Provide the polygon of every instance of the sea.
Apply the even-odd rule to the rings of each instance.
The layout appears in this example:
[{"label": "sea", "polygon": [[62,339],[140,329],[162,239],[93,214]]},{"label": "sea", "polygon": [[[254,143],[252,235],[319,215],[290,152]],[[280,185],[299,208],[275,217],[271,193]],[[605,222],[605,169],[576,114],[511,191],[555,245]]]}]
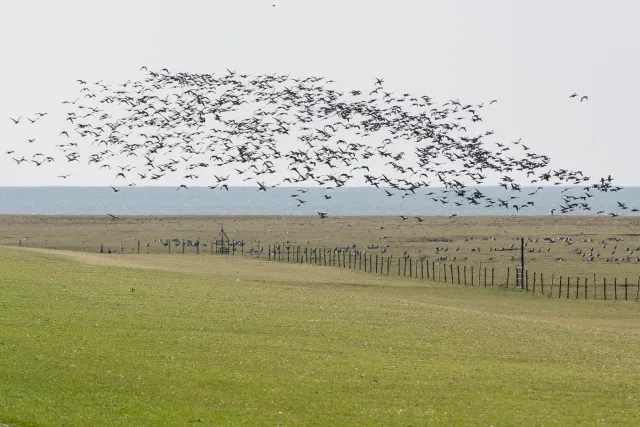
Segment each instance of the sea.
[{"label": "sea", "polygon": [[[534,201],[534,206],[519,210],[493,207],[488,209],[484,204],[455,206],[456,198],[448,197],[451,201],[445,205],[430,199],[439,195],[442,188],[432,188],[416,190],[416,194],[404,197],[402,192],[390,188],[391,196],[387,196],[384,189],[364,187],[345,187],[329,190],[317,188],[278,187],[259,192],[257,187],[229,187],[229,191],[204,187],[192,187],[188,189],[172,187],[123,187],[117,193],[108,187],[0,187],[0,214],[23,215],[265,215],[315,215],[320,211],[332,216],[410,215],[421,216],[448,216],[455,214],[462,216],[495,215],[549,215],[552,208],[557,208],[563,203],[562,196],[568,194],[580,195],[582,189],[576,188],[562,193],[563,187],[547,187],[528,197],[536,189],[523,187],[521,192],[507,191],[499,187],[477,187],[487,197],[507,199],[511,196],[521,196],[511,203],[523,204],[527,201]],[[599,211],[611,212],[627,215],[639,215],[630,211],[635,207],[640,208],[640,187],[626,187],[621,191],[613,193],[598,193],[588,201],[592,211],[575,211],[571,215],[594,215]],[[625,211],[618,206],[618,200],[630,207]]]}]

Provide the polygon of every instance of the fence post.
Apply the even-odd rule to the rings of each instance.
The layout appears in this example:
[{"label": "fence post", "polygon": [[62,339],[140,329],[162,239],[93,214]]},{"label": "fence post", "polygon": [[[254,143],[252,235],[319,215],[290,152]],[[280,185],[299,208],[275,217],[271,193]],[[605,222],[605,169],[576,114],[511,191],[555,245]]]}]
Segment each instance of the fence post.
[{"label": "fence post", "polygon": [[182,254],[186,253],[185,252],[185,241],[183,238],[182,243]]},{"label": "fence post", "polygon": [[628,299],[628,284],[626,276],[625,278],[624,286],[625,288],[625,301],[629,300]]},{"label": "fence post", "polygon": [[580,279],[578,276],[576,279],[576,300],[580,299],[579,298],[579,295]]},{"label": "fence post", "polygon": [[554,278],[554,274],[552,274],[551,286],[550,291],[550,298],[554,297],[553,296],[553,292]]},{"label": "fence post", "polygon": [[589,299],[588,298],[588,278],[585,278],[584,290],[585,296],[585,300]]},{"label": "fence post", "polygon": [[447,280],[447,268],[446,264],[447,263],[443,264],[444,270],[444,281],[446,284]]},{"label": "fence post", "polygon": [[485,266],[484,271],[484,287],[487,287],[487,270]]},{"label": "fence post", "polygon": [[534,272],[533,275],[533,289],[532,291],[535,296],[536,290],[536,272]]},{"label": "fence post", "polygon": [[376,254],[375,263],[375,272],[377,275],[378,271],[378,254]]},{"label": "fence post", "polygon": [[507,267],[507,271],[506,288],[510,287],[509,286],[510,272],[510,267]]},{"label": "fence post", "polygon": [[473,288],[474,284],[474,268],[475,267],[471,266],[471,285]]},{"label": "fence post", "polygon": [[196,246],[197,255],[199,255],[199,249],[200,243],[198,239]]},{"label": "fence post", "polygon": [[571,298],[570,297],[570,277],[567,277],[567,299]]},{"label": "fence post", "polygon": [[640,300],[640,275],[638,278],[637,289],[636,298],[636,302],[639,302]]},{"label": "fence post", "polygon": [[168,252],[170,255],[171,251],[171,247],[172,241],[170,240],[168,240]]},{"label": "fence post", "polygon": [[427,269],[427,279],[430,279],[429,262],[428,259],[426,259]]},{"label": "fence post", "polygon": [[544,294],[544,286],[543,273],[541,273],[540,277],[541,287],[541,292],[543,296]]},{"label": "fence post", "polygon": [[491,287],[494,287],[494,268],[492,268],[491,271]]},{"label": "fence post", "polygon": [[562,292],[562,276],[560,276],[559,290],[558,297],[559,298],[561,298]]},{"label": "fence post", "polygon": [[137,240],[137,254],[141,253],[140,252],[140,240]]},{"label": "fence post", "polygon": [[467,265],[463,266],[464,276],[464,286],[468,285],[467,284],[467,277],[466,266]]},{"label": "fence post", "polygon": [[525,291],[528,292],[528,270],[524,270],[525,286]]},{"label": "fence post", "polygon": [[614,300],[617,300],[617,277],[614,277]]},{"label": "fence post", "polygon": [[606,278],[603,278],[603,294],[604,300],[607,300],[607,291]]},{"label": "fence post", "polygon": [[[413,259],[409,258],[409,274],[411,278],[412,276],[412,260]],[[405,263],[405,268],[406,266],[406,261]]]},{"label": "fence post", "polygon": [[450,276],[451,282],[453,285],[454,281],[453,266],[453,265],[454,264],[450,264]]},{"label": "fence post", "polygon": [[268,245],[268,259],[270,262],[271,258],[271,245]]},{"label": "fence post", "polygon": [[122,254],[123,252],[123,244],[124,243],[120,242],[120,252],[118,253]]},{"label": "fence post", "polygon": [[431,275],[432,279],[433,280],[435,281],[436,280],[435,269],[435,261],[432,261]]},{"label": "fence post", "polygon": [[390,257],[387,257],[387,276],[390,276],[390,259],[391,261]]}]

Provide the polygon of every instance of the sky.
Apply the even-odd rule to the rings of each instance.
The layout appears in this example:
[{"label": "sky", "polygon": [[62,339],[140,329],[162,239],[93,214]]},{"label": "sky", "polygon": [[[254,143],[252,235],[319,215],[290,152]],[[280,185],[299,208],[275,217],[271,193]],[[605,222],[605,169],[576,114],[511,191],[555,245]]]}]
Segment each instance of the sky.
[{"label": "sky", "polygon": [[[640,2],[576,0],[526,2],[507,0],[378,1],[342,0],[304,1],[282,0],[208,1],[116,0],[110,2],[23,0],[0,3],[0,150],[0,186],[79,185],[115,185],[113,174],[101,173],[94,168],[76,167],[64,182],[54,177],[71,172],[68,165],[57,162],[42,168],[17,166],[6,151],[48,151],[59,142],[60,122],[52,119],[39,124],[36,142],[28,146],[24,141],[31,136],[28,124],[15,126],[8,117],[31,116],[35,111],[64,112],[61,102],[78,93],[77,79],[115,83],[141,77],[140,66],[158,70],[165,67],[174,72],[225,73],[227,68],[254,75],[276,73],[298,76],[316,75],[335,80],[337,90],[372,87],[376,77],[384,77],[386,90],[428,95],[441,102],[456,98],[471,104],[499,100],[484,116],[484,124],[494,130],[496,141],[523,140],[533,151],[551,156],[554,166],[581,170],[591,177],[613,175],[620,186],[640,186],[640,174],[635,173],[640,144],[633,125],[638,112],[640,58],[636,54],[640,31],[635,21],[640,14]],[[568,96],[574,92],[590,97],[583,103]]]}]

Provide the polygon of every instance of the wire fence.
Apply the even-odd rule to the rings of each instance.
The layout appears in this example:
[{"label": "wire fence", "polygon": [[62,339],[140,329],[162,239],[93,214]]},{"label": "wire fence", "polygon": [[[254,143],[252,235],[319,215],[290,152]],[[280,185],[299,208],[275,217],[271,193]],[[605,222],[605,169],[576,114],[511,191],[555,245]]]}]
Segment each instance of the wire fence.
[{"label": "wire fence", "polygon": [[279,262],[303,264],[345,269],[389,277],[405,277],[462,286],[486,288],[513,288],[535,295],[566,299],[640,301],[640,276],[632,281],[627,278],[572,275],[546,274],[511,266],[498,267],[448,260],[444,257],[422,256],[418,258],[405,255],[399,256],[383,253],[369,253],[352,248],[323,248],[294,245],[286,243],[265,244],[256,240],[249,242],[233,240],[226,242],[207,241],[203,242],[197,239],[174,239],[158,239],[144,244],[138,240],[109,245],[83,242],[79,245],[44,240],[40,242],[20,240],[17,246],[75,250],[111,254],[157,254],[161,253],[176,254],[243,256],[260,259],[270,262]]}]

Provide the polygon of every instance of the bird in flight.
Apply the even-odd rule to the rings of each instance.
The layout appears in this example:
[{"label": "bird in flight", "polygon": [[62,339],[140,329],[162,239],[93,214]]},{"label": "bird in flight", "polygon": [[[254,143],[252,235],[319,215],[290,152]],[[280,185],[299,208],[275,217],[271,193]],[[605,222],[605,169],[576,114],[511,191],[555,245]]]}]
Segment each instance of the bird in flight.
[{"label": "bird in flight", "polygon": [[324,212],[317,212],[317,214],[321,217],[319,218],[324,219],[328,217],[328,213]]},{"label": "bird in flight", "polygon": [[584,102],[582,101],[587,100],[589,99],[588,96],[584,95],[586,96],[582,96],[580,102]]},{"label": "bird in flight", "polygon": [[120,218],[111,214],[106,214],[109,216],[110,216],[112,220],[117,220]]},{"label": "bird in flight", "polygon": [[13,124],[18,124],[20,122],[21,118],[20,116],[18,119],[16,119],[9,117],[11,121],[12,120],[15,123]]},{"label": "bird in flight", "polygon": [[117,192],[115,193],[122,191],[118,189],[112,186],[111,185],[111,189],[115,192]]},{"label": "bird in flight", "polygon": [[71,175],[72,174],[69,174],[65,175],[60,175],[59,178],[65,179]]}]

